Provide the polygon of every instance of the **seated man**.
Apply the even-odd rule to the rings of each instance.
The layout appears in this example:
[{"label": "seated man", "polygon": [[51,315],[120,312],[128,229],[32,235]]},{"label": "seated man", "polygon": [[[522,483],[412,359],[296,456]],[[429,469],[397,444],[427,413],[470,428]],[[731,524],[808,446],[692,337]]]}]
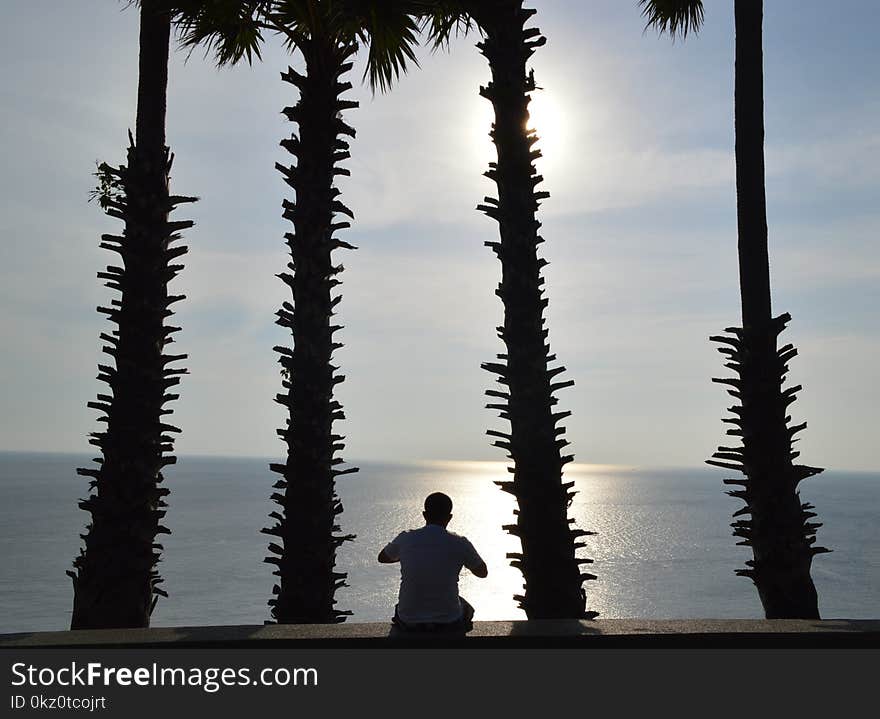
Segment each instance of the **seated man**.
[{"label": "seated man", "polygon": [[464,537],[447,531],[446,527],[452,517],[452,500],[444,493],[433,493],[425,499],[423,516],[427,524],[422,528],[402,532],[378,554],[379,563],[401,562],[401,583],[393,623],[402,629],[420,631],[453,631],[470,629],[474,610],[458,593],[458,579],[461,568],[465,565],[476,577],[485,578],[488,573],[487,566],[470,542]]}]

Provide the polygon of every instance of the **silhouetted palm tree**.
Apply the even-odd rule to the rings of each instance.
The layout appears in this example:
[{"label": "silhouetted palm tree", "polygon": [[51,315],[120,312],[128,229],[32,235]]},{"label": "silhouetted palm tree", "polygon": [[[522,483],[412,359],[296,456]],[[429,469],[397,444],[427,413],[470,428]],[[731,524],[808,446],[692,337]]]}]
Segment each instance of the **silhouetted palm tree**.
[{"label": "silhouetted palm tree", "polygon": [[140,50],[136,132],[128,150],[127,164],[117,168],[100,165],[101,203],[108,214],[125,222],[123,236],[103,235],[101,246],[121,255],[122,267],[111,266],[97,276],[108,281],[107,286],[120,292],[120,299],[99,310],[118,326],[111,334],[102,334],[104,349],[114,360],[113,365],[99,365],[99,379],[109,384],[111,392],[88,405],[105,413],[106,431],[93,433],[90,442],[101,450],[97,469],[78,469],[79,474],[92,477],[90,496],[79,503],[92,517],[84,537],[85,545],[69,573],[75,586],[71,628],[146,627],[158,596],[165,596],[156,566],[162,548],[155,535],[170,531],[161,525],[168,490],[162,487],[162,466],[174,463],[171,434],[180,431],[162,420],[170,411],[162,406],[179,395],[166,393],[186,370],[169,368],[169,364],[187,356],[163,353],[177,328],[164,324],[172,313],[168,306],[184,297],[168,295],[167,284],[183,266],[170,263],[186,252],[186,247],[171,245],[180,238],[178,231],[193,225],[191,221],[169,222],[168,215],[178,203],[195,201],[190,197],[169,196],[169,174],[173,157],[164,143],[170,15],[156,0],[142,0],[140,11]]},{"label": "silhouetted palm tree", "polygon": [[288,409],[287,426],[278,432],[287,444],[287,462],[269,466],[282,476],[272,497],[282,510],[269,514],[277,523],[262,531],[278,538],[279,543],[270,543],[267,561],[277,566],[278,582],[269,601],[274,619],[282,623],[340,622],[350,613],[335,610],[335,593],[347,576],[335,570],[336,548],[354,535],[339,535],[335,517],[343,510],[334,488],[334,479],[357,468],[339,469],[343,437],[332,432],[333,421],[344,418],[341,405],[333,399],[333,387],[344,379],[330,361],[335,350],[342,346],[332,337],[341,327],[330,324],[341,295],[332,295],[343,266],[334,264],[331,255],[336,248],[355,249],[334,235],[351,224],[338,216],[353,218],[353,212],[340,201],[334,178],[350,173],[339,165],[350,157],[348,140],[356,131],[341,118],[344,111],[359,105],[343,96],[353,86],[344,80],[360,42],[369,43],[367,70],[371,86],[385,89],[413,58],[418,28],[404,1],[282,0],[275,2],[236,3],[226,22],[218,25],[215,3],[208,2],[202,11],[182,16],[189,44],[208,43],[220,63],[235,62],[250,51],[257,54],[263,31],[280,32],[291,50],[299,50],[305,65],[304,75],[290,68],[281,78],[298,89],[298,102],[283,113],[298,126],[298,133],[280,143],[296,159],[293,166],[275,165],[295,194],[295,201],[283,201],[283,216],[293,224],[293,232],[285,235],[291,256],[290,272],[278,275],[291,289],[292,302],[284,302],[276,323],[291,330],[293,347],[276,347],[286,378],[276,400]]},{"label": "silhouetted palm tree", "polygon": [[[712,337],[729,361],[726,366],[737,373],[737,378],[713,380],[730,386],[729,393],[741,403],[729,409],[735,416],[724,421],[735,426],[726,433],[742,439],[742,447],[720,447],[708,464],[743,472],[745,479],[727,479],[725,483],[742,487],[727,494],[743,499],[747,505],[733,516],[751,515],[751,519],[737,519],[732,525],[741,545],[752,546],[753,556],[737,574],[751,578],[756,586],[767,618],[819,618],[817,595],[810,573],[813,556],[830,550],[815,545],[818,523],[811,522],[813,506],[799,501],[798,482],[823,470],[793,463],[799,452],[792,450],[793,437],[807,425],[790,426],[787,410],[801,386],[782,389],[789,361],[798,353],[790,343],[777,350],[777,338],[791,318],[787,313],[774,318],[771,311],[764,159],[763,78],[762,26],[763,8],[762,0],[735,0],[736,53],[735,66],[735,112],[738,249],[743,328],[727,328],[728,336]],[[700,0],[640,0],[649,24],[674,34],[698,29],[704,16]]]},{"label": "silhouetted palm tree", "polygon": [[497,184],[498,198],[487,197],[478,209],[499,222],[500,241],[487,243],[502,262],[502,280],[496,292],[504,305],[504,324],[497,330],[507,349],[495,362],[482,364],[484,369],[497,374],[504,391],[488,390],[486,394],[495,399],[487,408],[500,410],[500,417],[510,422],[510,432],[487,431],[513,461],[512,480],[497,483],[517,500],[516,524],[504,528],[520,539],[523,552],[509,555],[524,577],[525,593],[514,596],[529,618],[589,618],[597,615],[586,611],[583,581],[596,578],[579,568],[592,560],[575,557],[580,538],[594,533],[574,528],[566,512],[573,498],[573,482],[563,482],[563,466],[574,458],[563,454],[565,428],[556,426],[572,413],[556,410],[555,390],[574,385],[573,380],[556,381],[565,368],[548,366],[557,358],[550,351],[543,313],[548,303],[543,287],[542,267],[548,263],[537,254],[541,241],[537,214],[541,201],[550,194],[536,189],[543,179],[535,169],[537,134],[528,129],[530,93],[537,89],[533,71],[526,69],[529,58],[546,41],[537,28],[525,26],[536,11],[523,8],[523,0],[482,0],[478,1],[425,3],[435,44],[443,44],[454,27],[474,21],[484,37],[477,47],[488,60],[493,80],[479,92],[493,104],[495,118],[491,133],[498,159],[485,174]]}]

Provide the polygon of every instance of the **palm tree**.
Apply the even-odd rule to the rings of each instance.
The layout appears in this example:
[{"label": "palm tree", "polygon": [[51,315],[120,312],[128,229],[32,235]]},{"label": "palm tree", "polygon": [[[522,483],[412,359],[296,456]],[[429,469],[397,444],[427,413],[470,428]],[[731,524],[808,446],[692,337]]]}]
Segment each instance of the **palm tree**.
[{"label": "palm tree", "polygon": [[486,407],[500,411],[500,418],[510,421],[510,432],[487,431],[513,461],[512,480],[497,483],[517,499],[516,523],[504,528],[521,540],[522,551],[508,556],[524,576],[524,594],[514,596],[529,618],[592,618],[597,614],[586,611],[583,581],[595,579],[595,575],[581,572],[580,566],[593,560],[575,557],[580,538],[594,533],[575,528],[566,513],[573,497],[573,482],[563,482],[563,468],[574,456],[563,455],[565,427],[556,426],[572,412],[556,410],[555,391],[573,385],[573,380],[556,381],[564,367],[549,368],[556,356],[551,354],[543,314],[549,300],[544,296],[542,268],[548,263],[538,255],[540,221],[536,218],[541,201],[550,194],[536,189],[543,180],[533,163],[542,154],[534,147],[539,137],[528,128],[530,93],[537,89],[533,71],[526,69],[529,58],[546,41],[537,28],[525,26],[536,11],[524,8],[522,0],[483,0],[479,1],[426,3],[435,45],[445,43],[452,29],[473,20],[484,37],[477,47],[488,60],[493,80],[479,94],[492,103],[495,118],[491,134],[499,158],[485,174],[497,184],[498,198],[487,197],[477,209],[499,222],[500,241],[487,243],[502,263],[502,280],[496,292],[504,306],[504,324],[497,330],[507,349],[496,361],[481,366],[496,375],[504,390],[485,392],[495,400]]},{"label": "palm tree", "polygon": [[170,531],[161,525],[168,489],[162,487],[162,467],[173,463],[171,434],[181,431],[162,419],[172,411],[162,406],[179,395],[166,393],[186,370],[169,368],[170,364],[187,356],[163,353],[177,328],[164,324],[172,313],[168,306],[184,297],[168,295],[167,284],[183,266],[170,263],[188,250],[171,244],[180,239],[179,231],[192,226],[192,221],[169,222],[168,216],[176,205],[196,199],[169,195],[169,174],[173,158],[165,144],[165,121],[170,15],[156,0],[143,0],[140,9],[140,47],[136,134],[130,141],[126,165],[116,168],[100,165],[101,203],[107,213],[126,223],[122,236],[103,235],[101,246],[121,255],[122,267],[112,266],[98,276],[121,295],[100,311],[118,326],[109,334],[101,334],[104,351],[114,359],[113,365],[100,365],[98,378],[110,385],[111,395],[100,394],[89,406],[105,413],[106,431],[93,433],[89,442],[99,448],[102,456],[95,459],[98,467],[77,469],[79,474],[91,477],[90,496],[78,505],[91,514],[83,548],[73,564],[74,599],[71,628],[146,627],[158,596],[166,596],[156,567],[162,547],[155,536]]},{"label": "palm tree", "polygon": [[[740,404],[729,409],[735,416],[723,421],[734,426],[726,433],[741,438],[742,446],[720,447],[708,464],[743,472],[744,479],[727,479],[724,483],[741,487],[727,493],[745,501],[745,506],[736,513],[735,518],[733,534],[743,539],[738,544],[752,547],[753,559],[735,573],[753,579],[767,618],[819,618],[817,595],[810,573],[812,557],[829,550],[815,545],[818,523],[811,522],[813,505],[801,502],[797,489],[799,482],[823,470],[793,463],[800,453],[792,449],[794,438],[807,424],[791,426],[787,410],[801,386],[782,389],[789,361],[798,353],[790,343],[778,349],[777,338],[791,318],[787,313],[773,318],[771,310],[764,161],[762,2],[758,0],[735,0],[735,113],[738,246],[742,318],[742,327],[727,328],[728,335],[712,337],[729,361],[725,366],[737,373],[737,378],[712,380],[726,385]],[[704,17],[700,0],[640,0],[649,24],[674,34],[698,29]]]},{"label": "palm tree", "polygon": [[275,164],[296,197],[283,202],[283,216],[293,224],[293,231],[285,235],[291,258],[290,271],[278,275],[291,290],[292,302],[285,302],[277,314],[277,323],[291,331],[293,347],[276,347],[286,380],[276,400],[288,410],[287,426],[277,431],[287,445],[287,462],[269,465],[281,476],[271,497],[281,508],[269,515],[276,523],[262,531],[279,539],[269,544],[270,555],[265,561],[274,564],[279,581],[273,588],[272,617],[280,623],[338,623],[351,613],[335,610],[335,591],[345,584],[346,574],[335,571],[336,548],[354,535],[340,535],[336,517],[343,509],[335,491],[335,478],[357,468],[339,469],[343,437],[333,433],[333,422],[345,418],[340,403],[333,399],[333,387],[345,379],[332,364],[332,353],[342,346],[333,339],[340,328],[330,320],[342,295],[333,295],[342,267],[333,263],[333,250],[355,248],[335,235],[351,225],[338,216],[353,218],[353,212],[340,201],[334,178],[350,172],[339,165],[350,157],[348,139],[356,131],[342,119],[342,113],[359,105],[343,96],[353,85],[345,80],[360,42],[370,44],[367,71],[371,85],[385,90],[413,58],[418,27],[405,2],[340,0],[281,0],[274,2],[237,3],[225,23],[218,24],[212,1],[204,11],[181,16],[188,44],[204,43],[215,50],[219,64],[234,62],[251,51],[257,53],[263,30],[280,33],[291,50],[298,49],[305,63],[304,75],[290,68],[281,78],[298,89],[298,102],[283,112],[300,130],[280,143],[295,159],[294,165]]}]

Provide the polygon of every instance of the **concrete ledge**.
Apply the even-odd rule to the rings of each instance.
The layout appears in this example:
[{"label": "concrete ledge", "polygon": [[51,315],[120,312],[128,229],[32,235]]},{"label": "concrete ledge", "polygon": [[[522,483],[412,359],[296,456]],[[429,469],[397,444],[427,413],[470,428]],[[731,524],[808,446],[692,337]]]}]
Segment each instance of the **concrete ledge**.
[{"label": "concrete ledge", "polygon": [[458,647],[481,648],[759,648],[880,648],[880,620],[659,620],[613,619],[591,621],[555,620],[476,622],[473,630],[464,636],[458,635],[399,633],[386,623],[349,623],[330,625],[275,625],[176,627],[170,628],[89,630],[8,634],[0,635],[0,649],[35,648],[248,648],[365,648]]}]

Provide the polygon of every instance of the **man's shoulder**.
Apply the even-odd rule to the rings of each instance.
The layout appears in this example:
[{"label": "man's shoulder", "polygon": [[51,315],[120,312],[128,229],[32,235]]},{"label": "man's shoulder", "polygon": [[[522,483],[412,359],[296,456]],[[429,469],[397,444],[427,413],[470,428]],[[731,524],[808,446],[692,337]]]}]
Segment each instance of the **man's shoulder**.
[{"label": "man's shoulder", "polygon": [[472,545],[469,539],[463,535],[458,534],[447,530],[447,541],[465,549],[470,548]]},{"label": "man's shoulder", "polygon": [[408,529],[400,532],[397,536],[394,541],[396,542],[401,541],[406,541],[413,538],[418,535],[419,529]]},{"label": "man's shoulder", "polygon": [[452,544],[460,546],[468,546],[472,543],[464,536],[458,534],[438,525],[427,525],[417,528],[405,530],[399,534],[396,540],[404,543],[412,541],[434,543]]}]

